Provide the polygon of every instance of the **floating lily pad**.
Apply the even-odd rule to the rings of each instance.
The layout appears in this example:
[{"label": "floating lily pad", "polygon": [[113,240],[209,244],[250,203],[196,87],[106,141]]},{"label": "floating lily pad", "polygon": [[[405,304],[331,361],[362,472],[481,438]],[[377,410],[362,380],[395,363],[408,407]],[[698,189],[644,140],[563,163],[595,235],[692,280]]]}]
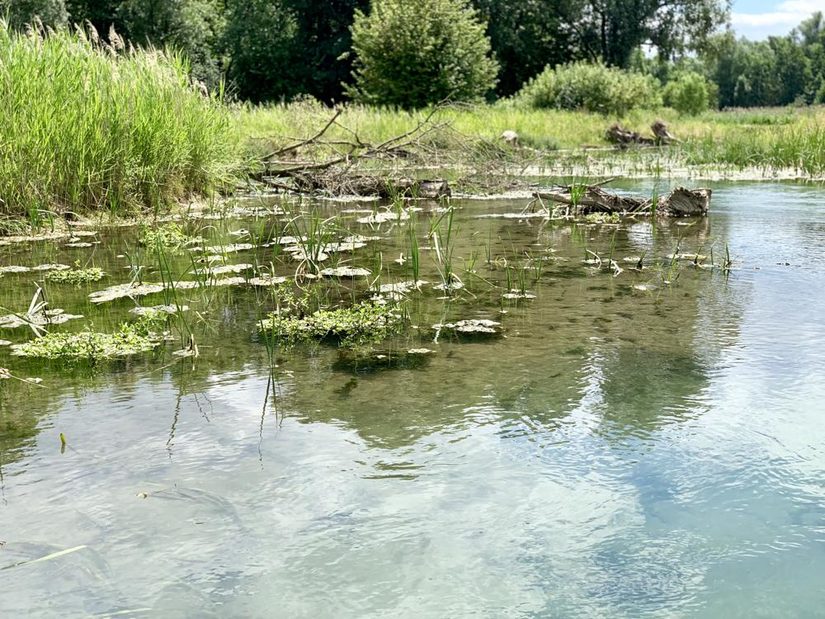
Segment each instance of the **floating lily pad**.
[{"label": "floating lily pad", "polygon": [[250,243],[237,243],[233,244],[210,246],[202,248],[202,252],[209,254],[218,254],[235,253],[254,249],[256,246]]},{"label": "floating lily pad", "polygon": [[149,317],[161,314],[173,315],[178,313],[178,311],[188,311],[189,307],[184,305],[179,307],[174,305],[158,305],[154,306],[141,307],[141,306],[130,309],[130,313],[140,316],[149,316]]},{"label": "floating lily pad", "polygon": [[506,300],[531,300],[536,298],[536,295],[529,292],[516,290],[511,290],[508,292],[503,294],[502,298]]},{"label": "floating lily pad", "polygon": [[63,271],[71,269],[70,265],[60,264],[42,264],[33,267],[29,267],[16,265],[12,265],[0,267],[0,274],[9,273],[45,272],[52,271]]},{"label": "floating lily pad", "polygon": [[220,275],[241,273],[253,270],[254,266],[251,264],[231,264],[229,265],[225,265],[213,267],[210,267],[204,270],[194,272],[195,274],[202,275],[209,277],[214,277]]},{"label": "floating lily pad", "polygon": [[260,287],[267,287],[279,285],[285,283],[288,278],[281,276],[262,275],[260,276],[249,279],[248,283],[253,286]]},{"label": "floating lily pad", "polygon": [[470,319],[466,320],[461,320],[454,323],[446,323],[433,325],[433,329],[437,331],[451,331],[463,335],[473,335],[486,336],[501,335],[501,327],[500,323],[492,320],[484,319]]},{"label": "floating lily pad", "polygon": [[376,225],[389,222],[394,222],[405,221],[409,219],[409,212],[402,210],[397,212],[393,211],[384,211],[373,213],[368,216],[359,218],[356,221],[361,224]]},{"label": "floating lily pad", "polygon": [[706,255],[694,253],[674,253],[665,257],[669,260],[676,260],[691,261],[702,262],[708,259]]},{"label": "floating lily pad", "polygon": [[332,242],[324,245],[324,250],[326,253],[330,253],[351,252],[366,247],[366,242],[346,242],[342,241],[340,242]]},{"label": "floating lily pad", "polygon": [[83,318],[83,315],[77,315],[67,314],[64,310],[57,308],[40,311],[30,315],[29,313],[19,315],[13,314],[4,316],[0,316],[0,328],[12,329],[29,326],[40,327],[63,324],[71,320]]},{"label": "floating lily pad", "polygon": [[364,268],[354,267],[349,267],[346,266],[342,267],[328,268],[320,271],[320,274],[325,277],[349,278],[368,277],[372,272]]},{"label": "floating lily pad", "polygon": [[308,254],[303,247],[295,246],[284,247],[284,251],[288,252],[293,260],[303,262],[303,261],[318,262],[323,262],[329,259],[329,255],[322,251],[314,251]]},{"label": "floating lily pad", "polygon": [[188,290],[203,287],[219,287],[243,285],[247,285],[247,280],[242,277],[231,277],[229,278],[220,278],[211,280],[207,283],[187,280],[167,283],[119,284],[90,294],[89,298],[92,303],[98,304],[124,298],[136,298],[169,290]]}]

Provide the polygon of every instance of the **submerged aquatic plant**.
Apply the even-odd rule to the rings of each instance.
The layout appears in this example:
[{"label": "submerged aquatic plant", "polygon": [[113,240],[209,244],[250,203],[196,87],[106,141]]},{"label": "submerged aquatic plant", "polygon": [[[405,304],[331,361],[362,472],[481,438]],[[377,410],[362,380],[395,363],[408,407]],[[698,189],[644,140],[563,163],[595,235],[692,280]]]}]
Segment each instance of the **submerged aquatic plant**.
[{"label": "submerged aquatic plant", "polygon": [[24,343],[12,346],[12,355],[52,360],[82,360],[93,362],[128,356],[150,351],[159,345],[163,340],[152,332],[152,327],[156,324],[154,320],[144,318],[134,323],[123,323],[116,333],[105,333],[88,330],[75,333],[60,333],[52,332]]},{"label": "submerged aquatic plant", "polygon": [[381,341],[399,330],[404,323],[405,317],[399,306],[395,304],[380,304],[365,302],[350,307],[328,310],[323,310],[301,317],[280,312],[273,312],[259,324],[261,332],[289,342],[295,342],[311,340],[322,341],[336,341],[344,345],[357,345]]},{"label": "submerged aquatic plant", "polygon": [[79,284],[99,281],[105,277],[105,272],[101,269],[97,267],[91,267],[89,268],[78,268],[67,270],[57,270],[48,272],[45,277],[48,282],[61,283]]},{"label": "submerged aquatic plant", "polygon": [[141,229],[139,240],[140,244],[155,251],[161,249],[178,248],[193,240],[184,232],[180,224],[172,222],[158,227],[152,227],[148,225],[144,225]]}]

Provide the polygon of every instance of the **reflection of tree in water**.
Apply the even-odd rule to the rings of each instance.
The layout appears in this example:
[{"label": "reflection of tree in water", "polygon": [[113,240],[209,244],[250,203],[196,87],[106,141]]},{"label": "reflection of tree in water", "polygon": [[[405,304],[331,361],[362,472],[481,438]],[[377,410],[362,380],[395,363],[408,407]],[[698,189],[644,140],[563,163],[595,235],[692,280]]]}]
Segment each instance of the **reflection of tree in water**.
[{"label": "reflection of tree in water", "polygon": [[[453,433],[474,425],[527,421],[538,430],[552,430],[588,397],[588,406],[596,406],[608,433],[645,434],[694,412],[694,402],[708,383],[708,370],[722,348],[734,340],[742,306],[721,275],[682,264],[676,285],[645,294],[631,289],[631,282],[656,277],[653,271],[619,280],[604,273],[573,278],[554,276],[559,269],[579,268],[581,243],[602,252],[609,243],[618,257],[640,251],[623,227],[615,235],[606,228],[583,229],[576,238],[567,227],[535,229],[537,235],[552,238],[560,264],[546,268],[548,278],[538,299],[528,305],[511,308],[503,320],[508,338],[486,343],[441,343],[436,354],[424,368],[356,374],[332,371],[334,352],[323,353],[306,379],[297,381],[287,406],[306,421],[343,422],[372,445],[390,448],[406,446],[434,432]],[[706,251],[711,240],[709,222],[699,222],[694,226],[659,225],[652,235],[649,260],[672,253],[677,246],[684,252]],[[726,332],[724,338],[697,332],[699,327]],[[591,401],[594,381],[599,396]],[[505,233],[515,239],[519,230]],[[514,224],[508,222],[498,231],[505,230]]]}]

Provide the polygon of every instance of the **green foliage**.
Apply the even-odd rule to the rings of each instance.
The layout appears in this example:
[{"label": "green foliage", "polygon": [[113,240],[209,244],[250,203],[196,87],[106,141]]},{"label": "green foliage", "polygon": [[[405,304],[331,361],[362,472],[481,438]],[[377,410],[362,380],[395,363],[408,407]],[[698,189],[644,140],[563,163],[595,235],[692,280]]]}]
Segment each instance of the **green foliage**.
[{"label": "green foliage", "polygon": [[571,29],[564,27],[562,11],[563,2],[554,2],[552,6],[547,1],[525,0],[471,0],[486,25],[494,56],[501,66],[497,88],[498,95],[509,96],[516,92],[530,79],[536,76],[548,65],[554,66],[571,60],[572,41],[573,33]]},{"label": "green foliage", "polygon": [[297,54],[298,32],[296,17],[280,0],[228,0],[227,5],[227,24],[224,36],[225,44],[231,58],[228,70],[228,76],[239,97],[256,102],[281,99],[290,99],[301,93],[300,72],[303,66]]},{"label": "green foliage", "polygon": [[351,96],[364,102],[410,109],[420,108],[448,99],[455,101],[471,101],[480,99],[494,87],[498,65],[490,56],[490,43],[475,11],[468,6],[465,0],[423,0],[413,3],[406,0],[373,0],[369,16],[357,10],[352,30],[354,51],[356,55],[354,72],[355,86],[348,91]]},{"label": "green foliage", "polygon": [[700,114],[709,108],[710,98],[710,88],[704,77],[697,73],[681,73],[673,80],[667,83],[663,90],[664,104],[683,114],[692,115]]},{"label": "green foliage", "polygon": [[130,42],[137,45],[171,48],[182,53],[190,65],[192,77],[206,84],[212,89],[218,88],[220,82],[222,66],[218,45],[222,37],[224,28],[222,2],[218,0],[122,0],[117,10],[117,16],[125,28]]},{"label": "green foliage", "polygon": [[161,339],[150,332],[156,321],[142,319],[132,323],[123,323],[116,333],[102,333],[89,330],[76,333],[61,333],[53,332],[12,347],[13,355],[31,357],[50,360],[69,360],[95,362],[138,354],[151,351],[161,343]]},{"label": "green foliage", "polygon": [[172,222],[159,227],[154,227],[147,225],[142,226],[139,236],[139,242],[143,245],[153,250],[176,248],[181,246],[191,240],[186,234],[180,224]]},{"label": "green foliage", "polygon": [[601,59],[610,66],[626,67],[634,51],[643,44],[649,43],[655,46],[663,57],[669,58],[689,49],[701,49],[709,35],[726,22],[730,2],[726,0],[644,0],[560,0],[552,3],[544,9],[558,11],[565,27],[573,32],[570,43],[574,59]]},{"label": "green foliage", "polygon": [[289,343],[293,343],[310,340],[323,341],[333,341],[345,346],[362,345],[383,340],[400,329],[404,321],[404,317],[398,306],[393,304],[382,305],[365,302],[351,307],[332,310],[323,310],[301,317],[283,311],[271,313],[260,325],[261,332]]},{"label": "green foliage", "polygon": [[6,16],[10,27],[20,30],[39,21],[45,27],[54,28],[65,26],[68,22],[68,14],[64,0],[0,0],[0,17]]},{"label": "green foliage", "polygon": [[83,283],[98,282],[106,276],[102,269],[95,267],[89,268],[76,268],[68,270],[51,271],[46,274],[45,279],[50,282],[59,283],[66,283],[78,285]]},{"label": "green foliage", "polygon": [[60,31],[46,35],[19,35],[0,22],[0,91],[4,92],[0,112],[0,144],[13,146],[0,149],[0,213],[20,215],[38,210],[50,211],[99,209],[160,208],[183,196],[207,191],[223,180],[236,155],[229,113],[218,99],[205,97],[191,86],[181,57],[156,51],[124,51],[118,38],[110,45],[92,42],[87,36]]},{"label": "green foliage", "polygon": [[537,77],[526,85],[517,96],[518,100],[533,108],[549,108],[573,110],[582,110],[604,114],[622,115],[635,108],[652,109],[659,107],[662,103],[658,82],[650,76],[608,67],[603,64],[592,64],[581,62],[558,67],[554,69],[549,67]]}]

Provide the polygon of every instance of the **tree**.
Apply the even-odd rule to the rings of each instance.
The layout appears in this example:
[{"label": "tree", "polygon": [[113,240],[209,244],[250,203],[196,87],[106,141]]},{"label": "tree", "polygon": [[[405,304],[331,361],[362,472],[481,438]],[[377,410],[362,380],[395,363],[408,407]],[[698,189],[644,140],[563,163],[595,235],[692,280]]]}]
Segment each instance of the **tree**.
[{"label": "tree", "polygon": [[301,74],[308,70],[299,56],[297,42],[298,28],[295,14],[281,2],[270,0],[230,0],[227,4],[227,24],[225,34],[225,44],[231,59],[228,68],[227,74],[239,97],[257,102],[291,98],[302,92]]},{"label": "tree", "polygon": [[126,30],[127,39],[135,44],[171,47],[184,53],[191,63],[192,76],[213,87],[219,82],[222,70],[219,48],[223,33],[223,6],[221,0],[123,0],[120,5],[117,14]]},{"label": "tree", "polygon": [[570,29],[565,27],[561,20],[564,3],[570,4],[570,0],[473,0],[473,4],[486,24],[493,52],[501,67],[497,89],[498,94],[505,96],[515,93],[528,81],[540,73],[546,67],[565,63],[576,56]]},{"label": "tree", "polygon": [[701,50],[712,33],[727,20],[731,0],[602,0],[577,0],[568,4],[560,4],[562,11],[561,22],[572,31],[572,40],[580,56],[595,61],[600,59],[612,66],[626,67],[634,50],[644,43],[655,46],[662,57],[669,58],[686,50]]},{"label": "tree", "polygon": [[122,0],[67,0],[66,4],[71,21],[75,23],[89,22],[102,36],[106,36],[112,26],[120,35],[125,34],[125,29],[119,17],[119,10]]},{"label": "tree", "polygon": [[407,109],[424,107],[442,100],[468,101],[480,99],[495,86],[498,65],[490,56],[490,42],[476,12],[463,0],[420,0],[414,3],[404,0],[374,0],[369,15],[357,10],[352,28],[353,48],[356,55],[353,75],[356,83],[348,91],[354,98],[369,103],[396,106]]},{"label": "tree", "polygon": [[0,16],[7,15],[10,27],[17,29],[22,29],[38,20],[45,26],[53,28],[64,26],[68,23],[68,14],[64,0],[0,0]]},{"label": "tree", "polygon": [[352,45],[351,28],[356,10],[367,10],[370,0],[328,0],[321,2],[314,0],[283,0],[284,6],[292,12],[297,30],[295,40],[299,44],[296,54],[299,58],[297,68],[301,69],[296,77],[299,81],[298,90],[326,102],[331,102],[342,98],[344,90],[344,83],[350,80],[352,69],[352,57],[349,53]]},{"label": "tree", "polygon": [[768,43],[773,53],[776,72],[782,77],[778,82],[778,97],[776,103],[780,105],[788,105],[796,102],[807,103],[812,101],[814,92],[810,91],[811,83],[813,78],[810,59],[806,56],[802,47],[793,35],[782,37],[769,37]]}]

